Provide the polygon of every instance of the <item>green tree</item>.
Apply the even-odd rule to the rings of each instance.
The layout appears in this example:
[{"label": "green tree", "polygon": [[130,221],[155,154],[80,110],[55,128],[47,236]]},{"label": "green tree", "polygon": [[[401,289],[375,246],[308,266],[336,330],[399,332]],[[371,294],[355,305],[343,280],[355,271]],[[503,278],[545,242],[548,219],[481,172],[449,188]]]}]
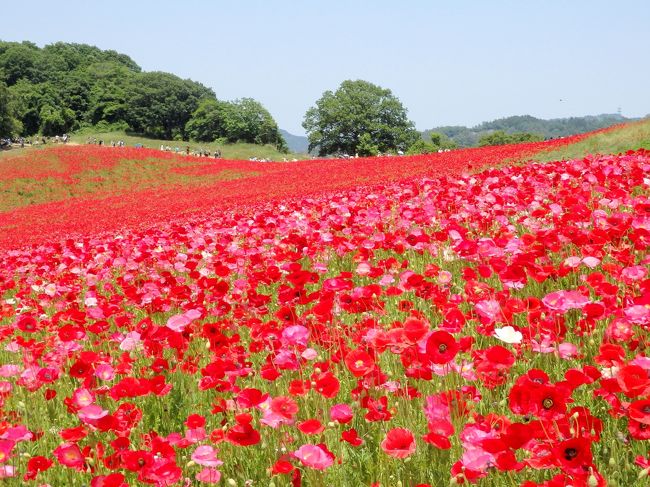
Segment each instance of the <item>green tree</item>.
[{"label": "green tree", "polygon": [[17,135],[21,132],[22,124],[14,117],[14,105],[12,101],[11,94],[4,82],[0,82],[0,137],[12,137]]},{"label": "green tree", "polygon": [[530,133],[524,132],[519,133],[515,133],[511,134],[512,143],[535,142],[544,140],[544,136],[539,134]]},{"label": "green tree", "polygon": [[377,156],[379,152],[379,149],[377,145],[373,143],[372,137],[369,133],[364,133],[359,137],[359,141],[356,152],[360,156]]},{"label": "green tree", "polygon": [[70,131],[75,122],[75,114],[71,109],[63,107],[57,107],[47,104],[41,108],[39,115],[41,122],[40,132],[44,135],[52,136],[53,135],[59,135]]},{"label": "green tree", "polygon": [[251,98],[242,98],[229,103],[224,113],[224,125],[226,138],[230,142],[235,142],[239,141],[260,144],[270,144],[275,146],[280,150],[287,151],[286,144],[275,121],[268,111],[258,102]]},{"label": "green tree", "polygon": [[0,70],[3,74],[4,78],[0,81],[4,81],[9,86],[11,86],[21,79],[27,79],[33,82],[37,82],[42,81],[44,74],[41,69],[42,57],[40,51],[36,45],[28,42],[22,43],[2,43],[4,44],[0,58]]},{"label": "green tree", "polygon": [[422,138],[420,138],[411,145],[407,151],[407,155],[427,154],[437,152],[440,150],[454,149],[458,147],[456,143],[444,134],[436,132],[429,133],[431,142],[428,142]]},{"label": "green tree", "polygon": [[226,112],[229,108],[227,103],[215,99],[207,98],[201,101],[198,107],[186,125],[185,132],[191,139],[202,142],[210,142],[220,138],[226,138],[224,120],[226,116]]},{"label": "green tree", "polygon": [[134,131],[155,137],[168,139],[177,138],[186,139],[185,127],[202,98],[215,96],[213,92],[199,83],[188,80],[184,80],[172,74],[160,72],[145,72],[137,75],[127,100],[127,122]]},{"label": "green tree", "polygon": [[128,100],[134,81],[134,75],[132,71],[120,64],[105,61],[89,65],[85,70],[90,83],[89,107],[85,115],[85,120],[94,126],[102,121],[111,124],[123,122],[127,119]]},{"label": "green tree", "polygon": [[532,142],[544,140],[543,136],[536,134],[522,132],[520,133],[508,134],[502,130],[498,130],[481,136],[478,142],[479,146],[491,146],[527,142]]},{"label": "green tree", "polygon": [[41,100],[41,94],[40,85],[30,83],[28,80],[22,79],[9,88],[13,100],[15,113],[17,118],[22,121],[23,127],[21,135],[29,135],[37,133],[40,127],[40,116],[39,116]]},{"label": "green tree", "polygon": [[356,154],[359,150],[362,136],[367,133],[371,142],[380,152],[406,150],[418,137],[412,122],[407,119],[407,111],[391,91],[362,80],[345,80],[335,92],[327,90],[306,113],[303,124],[308,136],[310,151],[316,149],[320,156],[336,153]]},{"label": "green tree", "polygon": [[432,132],[430,135],[431,144],[438,149],[446,150],[449,149],[456,149],[459,145],[444,134],[436,132]]},{"label": "green tree", "polygon": [[186,132],[193,139],[200,141],[212,141],[219,138],[223,138],[230,142],[246,142],[260,144],[271,144],[280,150],[287,151],[286,144],[275,121],[267,110],[258,102],[249,98],[228,102],[213,99],[203,99],[197,109],[192,115],[186,126]]},{"label": "green tree", "polygon": [[407,149],[406,154],[409,155],[413,155],[426,154],[433,153],[438,151],[438,147],[420,138],[417,140]]}]

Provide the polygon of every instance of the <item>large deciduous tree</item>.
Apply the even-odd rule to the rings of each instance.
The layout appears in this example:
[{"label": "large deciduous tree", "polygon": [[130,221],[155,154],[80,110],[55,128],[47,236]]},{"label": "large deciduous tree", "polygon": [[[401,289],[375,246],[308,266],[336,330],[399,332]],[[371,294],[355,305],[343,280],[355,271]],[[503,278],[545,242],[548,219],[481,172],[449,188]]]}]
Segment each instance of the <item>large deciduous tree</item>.
[{"label": "large deciduous tree", "polygon": [[260,144],[270,144],[283,151],[287,150],[285,142],[274,119],[266,109],[257,101],[249,98],[245,98],[231,102],[217,100],[208,98],[203,100],[186,125],[186,133],[193,139],[199,141],[211,141],[221,138],[229,142],[246,142]]},{"label": "large deciduous tree", "polygon": [[375,152],[384,152],[406,150],[419,136],[407,115],[407,110],[389,89],[385,89],[363,80],[345,80],[335,92],[326,91],[313,107],[307,111],[303,124],[309,138],[309,151],[316,150],[320,156],[337,153],[371,155]]}]

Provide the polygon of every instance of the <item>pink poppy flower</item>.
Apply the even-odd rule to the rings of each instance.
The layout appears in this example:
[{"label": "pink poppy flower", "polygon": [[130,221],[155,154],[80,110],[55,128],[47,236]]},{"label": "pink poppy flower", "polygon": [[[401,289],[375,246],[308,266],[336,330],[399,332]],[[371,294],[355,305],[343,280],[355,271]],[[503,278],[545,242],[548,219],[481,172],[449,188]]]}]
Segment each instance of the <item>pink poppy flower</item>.
[{"label": "pink poppy flower", "polygon": [[217,452],[212,446],[206,445],[201,445],[192,453],[191,459],[196,463],[202,466],[209,467],[215,467],[219,466],[224,463],[217,458]]},{"label": "pink poppy flower", "polygon": [[303,465],[319,470],[323,470],[329,467],[333,464],[333,457],[325,451],[320,445],[306,444],[293,452],[294,457],[300,460]]},{"label": "pink poppy flower", "polygon": [[204,468],[196,475],[196,479],[201,482],[211,484],[216,484],[220,482],[221,476],[221,472],[213,468]]}]

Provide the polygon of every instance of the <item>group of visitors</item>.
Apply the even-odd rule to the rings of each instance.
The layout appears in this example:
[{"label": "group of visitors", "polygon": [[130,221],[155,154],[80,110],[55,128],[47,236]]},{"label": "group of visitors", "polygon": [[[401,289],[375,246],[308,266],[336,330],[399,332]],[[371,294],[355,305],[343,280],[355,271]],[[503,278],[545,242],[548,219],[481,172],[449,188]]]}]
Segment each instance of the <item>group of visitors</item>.
[{"label": "group of visitors", "polygon": [[[98,145],[102,146],[105,145],[104,140],[102,139],[98,139],[95,137],[88,137],[86,141],[86,144],[93,145]],[[115,141],[111,139],[109,143],[111,147],[125,147],[126,145],[124,141],[122,140]]]},{"label": "group of visitors", "polygon": [[70,139],[68,134],[61,135],[58,135],[51,137],[44,136],[40,137],[36,136],[33,138],[17,137],[13,138],[4,138],[0,139],[0,149],[9,149],[16,147],[24,148],[26,146],[45,145],[49,143],[54,143],[58,144],[61,143],[66,144]]},{"label": "group of visitors", "polygon": [[185,152],[186,155],[201,157],[208,157],[221,158],[222,156],[221,150],[217,148],[213,152],[207,149],[202,148],[196,149],[191,149],[190,146],[186,146],[184,151],[177,146],[173,148],[168,145],[161,144],[160,149],[161,151],[168,152],[180,153]]}]

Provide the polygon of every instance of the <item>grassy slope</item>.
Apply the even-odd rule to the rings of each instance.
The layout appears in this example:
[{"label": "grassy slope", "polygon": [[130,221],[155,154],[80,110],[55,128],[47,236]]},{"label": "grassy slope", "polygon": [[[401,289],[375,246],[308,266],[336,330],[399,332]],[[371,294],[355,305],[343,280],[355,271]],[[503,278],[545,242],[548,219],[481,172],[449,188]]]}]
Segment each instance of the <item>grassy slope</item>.
[{"label": "grassy slope", "polygon": [[614,131],[596,134],[586,139],[576,143],[550,151],[537,154],[534,159],[541,162],[545,162],[564,159],[570,159],[581,158],[588,154],[615,154],[625,152],[629,150],[645,149],[650,150],[650,119],[646,119],[639,122],[628,124]]},{"label": "grassy slope", "polygon": [[129,135],[123,131],[107,132],[84,132],[72,135],[72,141],[81,144],[85,144],[89,137],[104,141],[104,144],[109,145],[111,141],[123,140],[129,146],[133,146],[137,144],[141,144],[145,147],[150,148],[159,149],[161,145],[168,146],[174,149],[178,147],[183,153],[189,144],[191,151],[196,151],[200,149],[208,150],[212,155],[217,147],[221,150],[223,159],[231,159],[246,160],[252,157],[263,158],[269,158],[272,160],[279,160],[296,158],[303,159],[306,155],[284,154],[280,152],[274,147],[270,145],[260,145],[245,143],[227,144],[175,141],[150,138],[139,135]]}]

